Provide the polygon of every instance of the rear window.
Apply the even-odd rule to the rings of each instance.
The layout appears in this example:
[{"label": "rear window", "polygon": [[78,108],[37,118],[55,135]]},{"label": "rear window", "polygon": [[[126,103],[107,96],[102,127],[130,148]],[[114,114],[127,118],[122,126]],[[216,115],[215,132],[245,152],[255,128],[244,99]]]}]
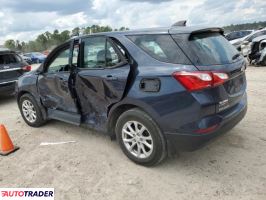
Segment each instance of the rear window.
[{"label": "rear window", "polygon": [[135,35],[133,36],[128,36],[129,39],[135,44],[143,50],[152,57],[160,61],[169,63],[180,64],[191,64],[187,57],[184,54],[181,49],[177,46],[175,42],[171,37],[170,35]]},{"label": "rear window", "polygon": [[187,55],[192,61],[194,65],[212,65],[229,64],[234,62],[237,57],[238,56],[234,56],[240,53],[232,46],[225,37],[224,37],[219,33],[201,33],[199,34],[193,35],[189,37],[189,35],[185,34],[173,35],[173,37],[177,43],[184,51]]},{"label": "rear window", "polygon": [[13,54],[3,54],[5,55],[0,55],[0,64],[7,64],[18,63],[18,61],[19,61],[17,56]]}]

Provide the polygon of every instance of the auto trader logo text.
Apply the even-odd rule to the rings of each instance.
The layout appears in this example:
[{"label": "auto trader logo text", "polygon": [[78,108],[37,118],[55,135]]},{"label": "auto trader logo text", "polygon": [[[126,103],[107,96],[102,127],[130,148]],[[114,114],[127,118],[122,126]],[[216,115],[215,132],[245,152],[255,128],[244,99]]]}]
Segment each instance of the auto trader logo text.
[{"label": "auto trader logo text", "polygon": [[0,199],[3,200],[29,200],[27,199],[33,200],[37,200],[35,199],[42,200],[54,200],[54,188],[0,188]]}]

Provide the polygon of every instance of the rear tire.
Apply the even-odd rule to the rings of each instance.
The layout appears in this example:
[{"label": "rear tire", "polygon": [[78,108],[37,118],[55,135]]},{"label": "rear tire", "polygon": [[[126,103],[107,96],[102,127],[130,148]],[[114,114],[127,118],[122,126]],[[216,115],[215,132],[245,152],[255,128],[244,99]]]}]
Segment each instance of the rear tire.
[{"label": "rear tire", "polygon": [[166,143],[164,138],[159,128],[152,118],[144,112],[139,109],[134,108],[125,112],[118,118],[115,129],[117,138],[120,146],[124,153],[129,159],[138,164],[145,166],[153,166],[158,164],[165,158],[167,154],[166,147]]},{"label": "rear tire", "polygon": [[266,56],[261,63],[262,66],[266,66]]},{"label": "rear tire", "polygon": [[19,108],[22,116],[25,122],[30,126],[35,127],[39,127],[45,123],[47,121],[43,119],[43,118],[41,110],[33,96],[29,94],[25,94],[21,96],[19,100]]}]

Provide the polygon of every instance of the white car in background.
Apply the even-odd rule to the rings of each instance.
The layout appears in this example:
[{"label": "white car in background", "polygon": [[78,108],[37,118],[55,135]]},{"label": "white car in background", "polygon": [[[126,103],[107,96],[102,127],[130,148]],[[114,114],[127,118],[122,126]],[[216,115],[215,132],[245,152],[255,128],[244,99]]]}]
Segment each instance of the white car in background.
[{"label": "white car in background", "polygon": [[20,57],[29,64],[31,64],[31,58],[26,56],[22,54],[19,54]]},{"label": "white car in background", "polygon": [[230,41],[242,38],[252,33],[253,32],[255,31],[253,30],[242,30],[240,31],[235,31],[225,34],[225,38],[229,41]]},{"label": "white car in background", "polygon": [[266,35],[266,28],[264,28],[253,32],[245,37],[238,39],[230,41],[230,43],[236,47],[238,51],[239,51],[245,56],[247,56],[250,51],[251,45],[251,43],[253,39],[262,35]]}]

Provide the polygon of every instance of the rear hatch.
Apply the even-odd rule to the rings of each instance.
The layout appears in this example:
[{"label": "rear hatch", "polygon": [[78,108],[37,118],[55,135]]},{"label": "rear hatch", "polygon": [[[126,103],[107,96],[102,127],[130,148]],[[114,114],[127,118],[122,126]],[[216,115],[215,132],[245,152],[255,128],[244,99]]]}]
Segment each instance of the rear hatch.
[{"label": "rear hatch", "polygon": [[22,67],[26,64],[24,64],[22,63],[20,57],[13,53],[0,53],[0,86],[3,85],[14,83],[23,73]]},{"label": "rear hatch", "polygon": [[175,34],[170,32],[173,38],[176,42],[199,71],[222,72],[227,74],[229,78],[224,84],[210,89],[216,104],[216,111],[220,112],[229,108],[237,104],[241,99],[245,93],[246,86],[246,82],[245,73],[246,63],[243,57],[224,37],[221,33],[221,29],[217,29],[213,30],[209,30],[197,31],[190,34]]}]

